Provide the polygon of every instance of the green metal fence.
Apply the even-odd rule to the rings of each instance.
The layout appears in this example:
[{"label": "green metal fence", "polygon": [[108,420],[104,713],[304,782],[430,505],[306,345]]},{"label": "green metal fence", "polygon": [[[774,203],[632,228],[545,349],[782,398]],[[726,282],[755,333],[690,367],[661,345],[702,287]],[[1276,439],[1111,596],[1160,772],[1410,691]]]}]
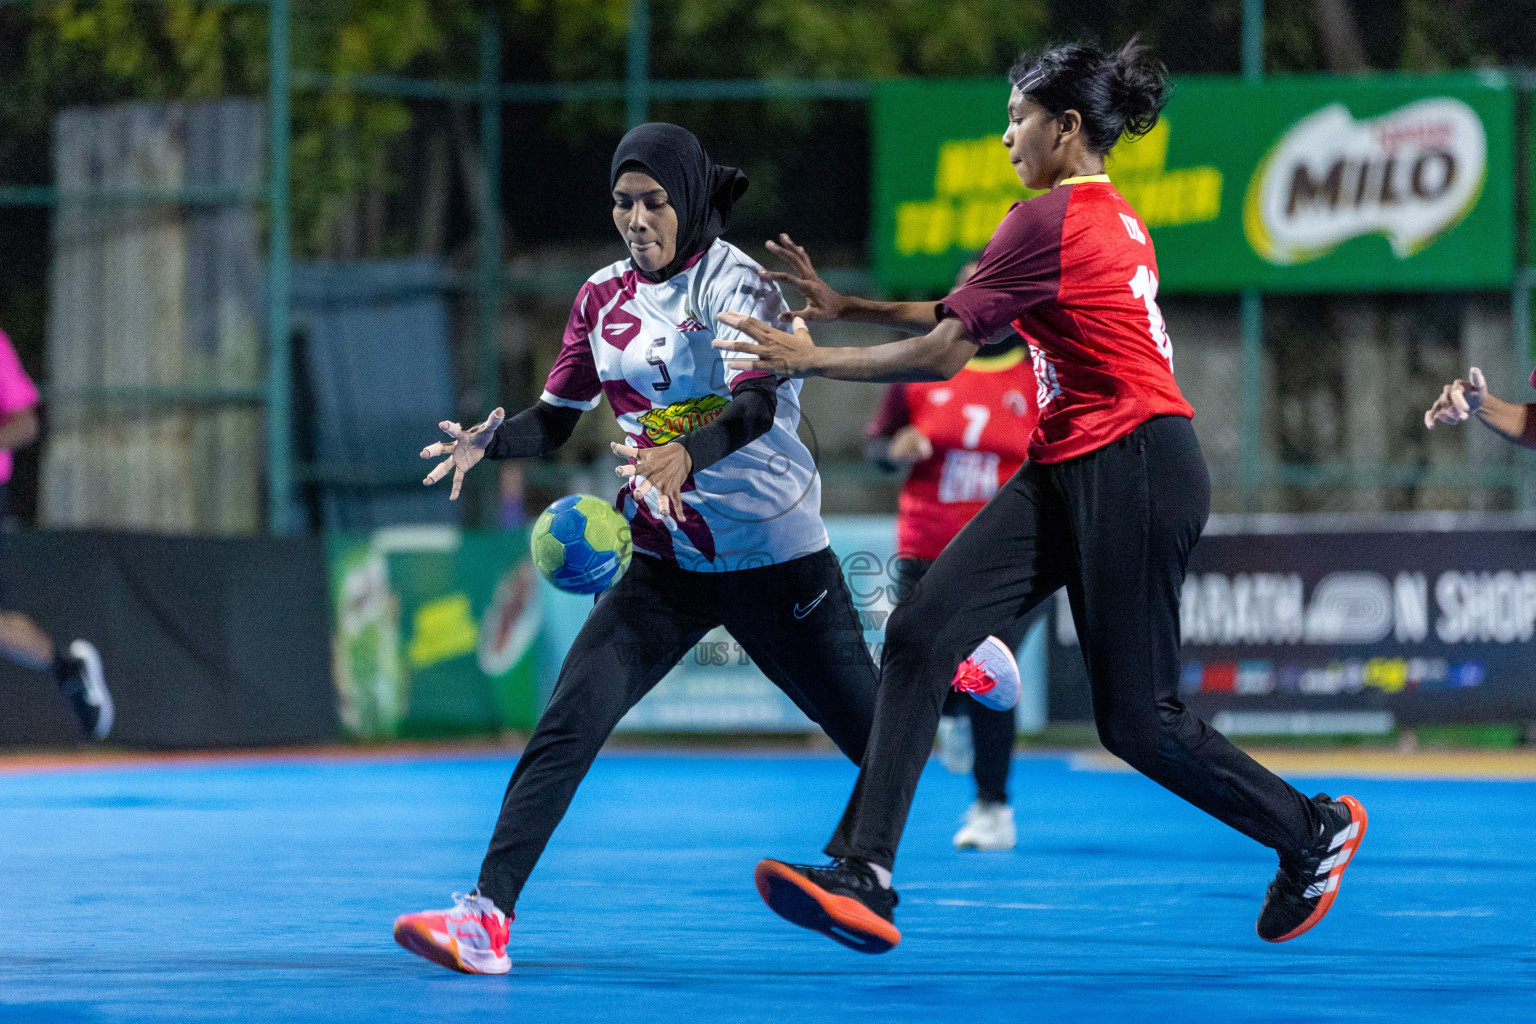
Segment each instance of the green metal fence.
[{"label": "green metal fence", "polygon": [[[263,404],[266,410],[268,459],[267,520],[270,532],[282,534],[293,531],[291,494],[295,481],[312,478],[311,468],[293,465],[291,446],[291,239],[290,170],[291,98],[295,90],[344,90],[358,93],[476,104],[479,110],[481,172],[488,186],[481,191],[474,281],[478,380],[483,394],[494,394],[498,371],[496,328],[502,297],[509,288],[542,294],[565,283],[537,278],[509,281],[501,266],[501,109],[505,104],[624,100],[629,125],[645,121],[652,100],[863,99],[870,87],[864,80],[657,80],[649,78],[649,12],[647,0],[630,0],[627,78],[615,81],[503,83],[499,16],[492,6],[479,19],[477,76],[473,81],[416,79],[372,74],[343,78],[291,65],[292,0],[203,0],[208,3],[266,4],[270,55],[267,184],[261,192],[188,188],[168,191],[112,190],[62,194],[50,187],[0,185],[0,206],[55,206],[61,203],[209,205],[264,202],[268,210],[267,313],[267,381],[263,389],[104,388],[70,392],[69,397],[100,404]],[[0,5],[25,5],[33,0],[0,0]]]},{"label": "green metal fence", "polygon": [[[648,0],[630,0],[626,78],[608,81],[513,83],[502,82],[501,26],[494,6],[488,6],[479,23],[477,76],[472,80],[429,80],[377,75],[339,77],[292,65],[292,0],[202,0],[206,3],[266,4],[269,47],[267,181],[262,191],[196,188],[167,191],[111,190],[62,194],[50,187],[0,185],[0,206],[54,206],[60,203],[213,205],[264,203],[268,212],[267,309],[267,374],[262,389],[98,388],[67,396],[99,404],[262,404],[266,410],[268,530],[278,534],[291,533],[293,484],[313,476],[312,467],[294,465],[291,448],[291,233],[290,172],[291,98],[295,90],[344,90],[358,93],[475,104],[479,114],[481,172],[488,186],[481,191],[474,281],[478,382],[484,395],[494,394],[498,373],[497,324],[502,298],[509,290],[542,294],[568,288],[564,277],[509,279],[501,265],[501,109],[506,104],[623,100],[629,125],[646,121],[652,100],[868,99],[873,83],[867,80],[656,80],[649,73],[650,27]],[[1422,467],[1383,465],[1362,474],[1360,467],[1275,464],[1263,458],[1260,419],[1263,395],[1263,295],[1252,288],[1241,293],[1242,380],[1240,486],[1246,504],[1256,508],[1261,488],[1273,484],[1376,486],[1425,482]],[[1536,266],[1526,266],[1517,273],[1511,300],[1519,368],[1528,368],[1533,355],[1530,337]],[[1262,80],[1263,0],[1243,0],[1242,73],[1250,81]],[[1526,483],[1525,471],[1509,466],[1472,466],[1452,474],[1457,484],[1519,487]],[[1529,121],[1530,96],[1536,92],[1536,73],[1515,74],[1524,118]],[[0,5],[24,5],[33,0],[0,0]]]}]

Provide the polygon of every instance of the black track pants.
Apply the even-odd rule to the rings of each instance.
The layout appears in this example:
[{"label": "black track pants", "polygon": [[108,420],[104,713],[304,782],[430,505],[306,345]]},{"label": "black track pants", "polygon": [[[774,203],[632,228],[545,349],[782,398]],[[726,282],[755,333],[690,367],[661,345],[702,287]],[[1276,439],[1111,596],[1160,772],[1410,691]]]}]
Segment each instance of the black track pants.
[{"label": "black track pants", "polygon": [[861,761],[871,726],[878,677],[835,554],[826,550],[781,564],[719,573],[690,572],[638,553],[620,581],[597,601],[564,662],[550,700],[513,773],[479,878],[479,891],[506,912],[510,910],[598,752],[621,718],[713,627],[723,624],[765,674],[856,763]]},{"label": "black track pants", "polygon": [[[1017,741],[1015,710],[1001,711],[988,707],[966,694],[950,691],[943,708],[944,715],[969,717],[974,754],[973,768],[978,800],[991,803],[1008,802],[1007,788],[1012,756]],[[918,593],[920,581],[933,564],[932,560],[900,558],[896,567],[899,603],[910,602]],[[1022,617],[1003,633],[996,635],[1012,650],[1016,650],[1033,618]]]},{"label": "black track pants", "polygon": [[1179,699],[1179,595],[1189,554],[1204,527],[1209,505],[1209,477],[1189,420],[1172,416],[1152,419],[1124,438],[1078,458],[1055,464],[1027,463],[940,554],[911,601],[896,610],[888,623],[874,728],[855,790],[826,852],[891,867],[921,772],[932,749],[938,719],[958,662],[988,634],[998,635],[1064,585],[1068,593],[1089,676],[1099,737],[1108,750],[1166,788],[1261,843],[1286,854],[1300,849],[1317,830],[1311,802],[1188,711]]}]

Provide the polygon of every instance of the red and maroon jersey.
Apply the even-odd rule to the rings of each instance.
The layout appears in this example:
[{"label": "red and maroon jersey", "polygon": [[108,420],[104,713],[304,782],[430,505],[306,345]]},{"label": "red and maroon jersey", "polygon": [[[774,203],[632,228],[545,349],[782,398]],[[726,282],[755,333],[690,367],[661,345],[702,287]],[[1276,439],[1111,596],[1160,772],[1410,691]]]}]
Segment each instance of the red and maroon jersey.
[{"label": "red and maroon jersey", "polygon": [[900,494],[897,527],[899,553],[931,561],[1023,464],[1037,417],[1034,374],[1022,347],[999,356],[974,359],[948,382],[892,384],[867,432],[870,437],[892,437],[903,425],[913,425],[932,442],[933,455],[913,466]]},{"label": "red and maroon jersey", "polygon": [[1006,330],[1015,330],[1028,342],[1036,376],[1040,419],[1028,453],[1032,459],[1050,464],[1089,453],[1126,435],[1152,417],[1163,414],[1193,416],[1173,377],[1171,344],[1156,299],[1158,276],[1155,254],[1147,227],[1104,174],[1067,179],[1049,192],[1012,207],[984,249],[974,276],[943,300],[941,314],[960,318],[977,344],[985,344]]}]

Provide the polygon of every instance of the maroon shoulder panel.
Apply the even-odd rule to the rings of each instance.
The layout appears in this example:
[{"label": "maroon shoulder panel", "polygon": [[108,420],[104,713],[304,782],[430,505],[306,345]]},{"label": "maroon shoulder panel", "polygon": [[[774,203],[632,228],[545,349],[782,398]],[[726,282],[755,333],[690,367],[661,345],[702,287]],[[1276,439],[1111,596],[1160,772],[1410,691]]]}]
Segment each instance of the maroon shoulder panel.
[{"label": "maroon shoulder panel", "polygon": [[1074,185],[1066,185],[1012,207],[983,250],[975,275],[941,302],[939,315],[960,318],[975,344],[986,344],[1029,309],[1057,298],[1060,289],[1061,269],[1061,241],[1066,212]]}]

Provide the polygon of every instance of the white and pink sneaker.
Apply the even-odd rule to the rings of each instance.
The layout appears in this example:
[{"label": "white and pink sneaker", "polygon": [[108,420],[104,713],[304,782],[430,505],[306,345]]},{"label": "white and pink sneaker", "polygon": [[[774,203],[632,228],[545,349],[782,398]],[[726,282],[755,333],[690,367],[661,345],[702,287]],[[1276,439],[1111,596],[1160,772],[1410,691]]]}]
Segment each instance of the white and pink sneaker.
[{"label": "white and pink sneaker", "polygon": [[959,666],[952,682],[954,690],[969,694],[984,705],[995,710],[1006,711],[1016,706],[1021,696],[1021,678],[1014,655],[1004,642],[994,636],[988,636]]},{"label": "white and pink sneaker", "polygon": [[507,974],[512,963],[506,951],[510,920],[489,900],[477,894],[454,893],[455,905],[452,909],[405,914],[396,919],[393,932],[395,940],[407,950],[450,969],[472,974]]}]

